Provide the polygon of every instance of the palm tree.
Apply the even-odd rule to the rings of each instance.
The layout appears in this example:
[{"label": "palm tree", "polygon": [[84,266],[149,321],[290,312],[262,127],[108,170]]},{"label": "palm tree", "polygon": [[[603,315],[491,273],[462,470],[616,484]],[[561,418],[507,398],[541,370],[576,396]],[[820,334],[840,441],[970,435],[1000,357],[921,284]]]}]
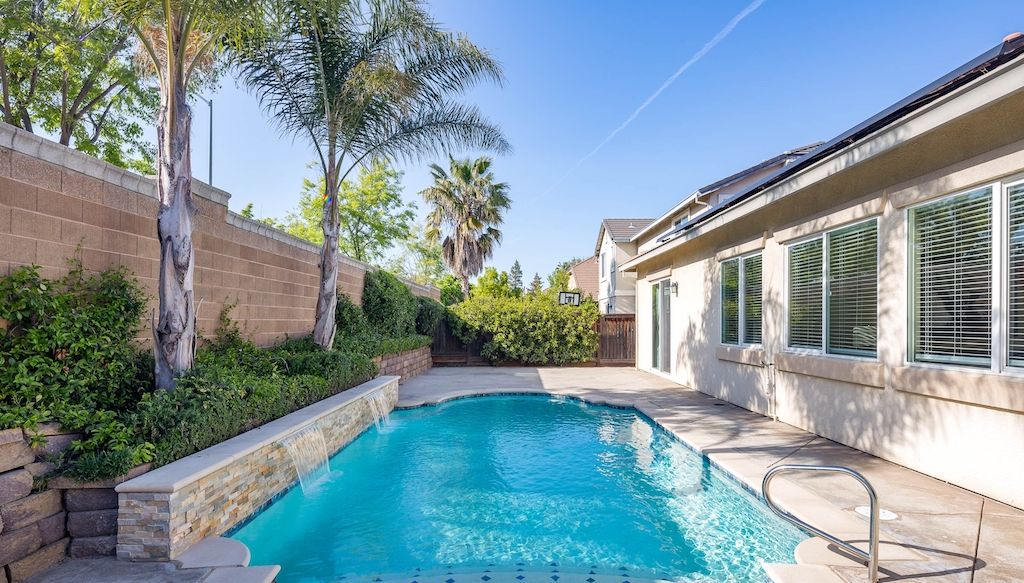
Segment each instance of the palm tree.
[{"label": "palm tree", "polygon": [[474,161],[450,159],[448,172],[436,164],[430,165],[434,184],[421,192],[430,209],[427,218],[427,238],[435,243],[444,235],[442,245],[444,261],[460,280],[464,297],[469,295],[469,279],[482,271],[484,262],[492,256],[495,248],[501,242],[502,234],[497,227],[503,223],[503,214],[511,205],[507,183],[496,183],[491,169],[492,159],[482,156]]},{"label": "palm tree", "polygon": [[154,328],[156,385],[162,389],[173,389],[176,377],[191,368],[194,360],[196,337],[196,315],[193,289],[194,251],[192,241],[194,206],[191,184],[192,177],[190,133],[192,116],[187,94],[203,74],[210,71],[219,52],[257,20],[251,17],[259,13],[259,3],[248,0],[110,0],[112,12],[131,26],[141,45],[141,52],[153,75],[158,79],[160,100],[156,123],[158,147],[157,162],[157,192],[160,203],[157,216],[157,228],[161,249],[159,285],[159,316]]},{"label": "palm tree", "polygon": [[243,51],[237,63],[243,80],[285,132],[306,137],[315,150],[325,182],[322,227],[324,235],[320,263],[320,280],[313,340],[322,347],[331,347],[334,336],[339,232],[338,193],[343,181],[353,170],[377,157],[391,162],[397,158],[411,159],[455,147],[476,147],[503,152],[511,149],[499,129],[482,118],[477,109],[455,102],[452,98],[483,79],[499,83],[504,79],[499,65],[485,52],[463,37],[441,31],[417,0],[277,0],[268,19],[274,32],[256,39]]}]

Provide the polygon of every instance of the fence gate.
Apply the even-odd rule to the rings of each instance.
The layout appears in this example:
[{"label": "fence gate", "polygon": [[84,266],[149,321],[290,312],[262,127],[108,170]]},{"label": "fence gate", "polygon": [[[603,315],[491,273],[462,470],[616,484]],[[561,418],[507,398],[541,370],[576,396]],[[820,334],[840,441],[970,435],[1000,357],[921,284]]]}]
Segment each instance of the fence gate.
[{"label": "fence gate", "polygon": [[634,314],[615,314],[611,315],[602,315],[598,321],[599,343],[597,362],[599,366],[635,366],[636,354],[636,320]]},{"label": "fence gate", "polygon": [[459,340],[452,332],[446,319],[442,319],[434,335],[434,340],[432,346],[432,358],[434,366],[459,366],[488,364],[486,360],[481,356],[482,341],[478,340],[472,345],[468,346]]}]

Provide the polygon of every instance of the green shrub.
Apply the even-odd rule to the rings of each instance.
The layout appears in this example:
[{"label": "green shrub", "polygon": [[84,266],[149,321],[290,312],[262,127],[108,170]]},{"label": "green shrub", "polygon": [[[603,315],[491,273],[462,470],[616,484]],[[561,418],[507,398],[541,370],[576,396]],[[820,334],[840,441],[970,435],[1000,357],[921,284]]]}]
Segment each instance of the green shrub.
[{"label": "green shrub", "polygon": [[519,298],[476,297],[451,307],[449,320],[453,333],[467,344],[483,338],[482,355],[492,361],[511,362],[526,364],[564,364],[589,361],[595,357],[598,345],[597,325],[599,314],[597,304],[589,301],[579,306],[561,306],[545,296],[526,296]]},{"label": "green shrub", "polygon": [[151,454],[150,448],[138,442],[134,429],[122,421],[121,414],[131,408],[152,384],[152,359],[140,351],[133,343],[145,305],[145,297],[136,284],[120,269],[93,275],[85,273],[75,261],[70,273],[57,281],[41,278],[38,266],[23,267],[0,279],[0,319],[7,320],[7,328],[0,331],[0,428],[25,428],[35,444],[45,439],[32,433],[40,423],[57,422],[67,430],[85,433],[85,438],[73,444],[69,455],[95,455],[118,456],[134,463],[147,462]]},{"label": "green shrub", "polygon": [[436,331],[438,326],[445,315],[446,309],[443,304],[431,298],[425,297],[418,297],[417,299],[419,306],[416,321],[416,332],[422,335],[433,336]]},{"label": "green shrub", "polygon": [[374,357],[402,352],[419,348],[430,345],[433,339],[431,336],[420,335],[392,336],[384,336],[373,334],[366,334],[360,336],[344,339],[335,343],[336,350],[359,353],[370,357]]},{"label": "green shrub", "polygon": [[343,293],[338,295],[336,311],[336,338],[340,337],[344,338],[358,336],[368,333],[370,328],[362,308],[351,301],[349,297]]},{"label": "green shrub", "polygon": [[363,311],[371,329],[378,334],[386,336],[405,336],[415,333],[418,303],[415,297],[405,285],[393,275],[384,270],[366,273],[362,302]]},{"label": "green shrub", "polygon": [[165,464],[210,446],[331,396],[374,377],[378,369],[366,354],[321,349],[307,339],[289,341],[272,349],[261,349],[244,340],[226,348],[222,345],[199,351],[194,369],[179,380],[174,391],[150,393],[143,398],[131,420],[143,439],[154,444],[157,464]]}]

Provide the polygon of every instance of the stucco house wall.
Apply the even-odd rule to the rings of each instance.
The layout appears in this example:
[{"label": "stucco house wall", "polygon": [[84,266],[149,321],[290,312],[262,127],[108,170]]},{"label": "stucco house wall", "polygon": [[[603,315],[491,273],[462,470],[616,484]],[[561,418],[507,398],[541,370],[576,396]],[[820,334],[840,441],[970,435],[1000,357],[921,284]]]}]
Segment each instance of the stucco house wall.
[{"label": "stucco house wall", "polygon": [[[637,270],[637,365],[708,394],[988,496],[1024,509],[1024,374],[909,362],[908,206],[998,180],[1024,177],[1024,65],[1010,64],[913,113],[698,226],[673,241],[654,246],[661,251],[638,256],[624,268]],[[786,246],[805,237],[869,218],[878,220],[878,335],[876,359],[799,353],[786,348],[787,307]],[[721,344],[720,261],[756,251],[763,255],[763,340],[760,346],[736,347]],[[666,277],[679,286],[671,299],[671,364],[667,374],[652,367],[652,285]]]}]

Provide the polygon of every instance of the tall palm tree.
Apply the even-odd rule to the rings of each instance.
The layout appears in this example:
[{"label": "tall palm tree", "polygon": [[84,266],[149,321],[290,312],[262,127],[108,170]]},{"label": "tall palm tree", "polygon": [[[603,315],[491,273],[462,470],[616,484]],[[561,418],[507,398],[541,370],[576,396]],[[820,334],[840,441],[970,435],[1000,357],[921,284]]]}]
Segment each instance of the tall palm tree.
[{"label": "tall palm tree", "polygon": [[473,161],[450,158],[448,172],[436,164],[431,165],[431,175],[435,183],[420,193],[431,208],[427,217],[427,238],[435,243],[443,237],[442,245],[444,261],[460,280],[464,297],[469,295],[469,279],[482,271],[485,261],[490,258],[503,237],[498,227],[503,223],[503,214],[511,205],[507,184],[495,182],[491,169],[492,161],[489,157],[480,157]]},{"label": "tall palm tree", "polygon": [[285,132],[306,137],[315,150],[325,182],[322,228],[324,235],[320,263],[320,280],[313,340],[325,348],[334,344],[339,226],[337,195],[343,182],[353,170],[373,159],[411,159],[456,147],[476,147],[503,152],[511,149],[499,129],[482,118],[476,108],[457,103],[453,98],[481,80],[501,83],[503,76],[499,65],[484,51],[465,38],[442,31],[417,0],[277,0],[268,19],[273,33],[256,39],[242,52],[237,64],[242,78]]},{"label": "tall palm tree", "polygon": [[154,327],[156,385],[162,389],[173,389],[176,377],[191,368],[194,360],[196,336],[196,314],[193,290],[194,252],[192,241],[193,219],[195,208],[192,198],[192,180],[190,135],[192,115],[188,102],[189,89],[196,84],[200,76],[211,70],[220,51],[252,26],[263,22],[255,17],[260,11],[260,2],[251,0],[96,0],[133,28],[141,46],[143,58],[158,81],[160,100],[156,123],[158,147],[157,162],[157,192],[160,203],[157,216],[157,230],[161,248],[159,287],[159,318]]}]

